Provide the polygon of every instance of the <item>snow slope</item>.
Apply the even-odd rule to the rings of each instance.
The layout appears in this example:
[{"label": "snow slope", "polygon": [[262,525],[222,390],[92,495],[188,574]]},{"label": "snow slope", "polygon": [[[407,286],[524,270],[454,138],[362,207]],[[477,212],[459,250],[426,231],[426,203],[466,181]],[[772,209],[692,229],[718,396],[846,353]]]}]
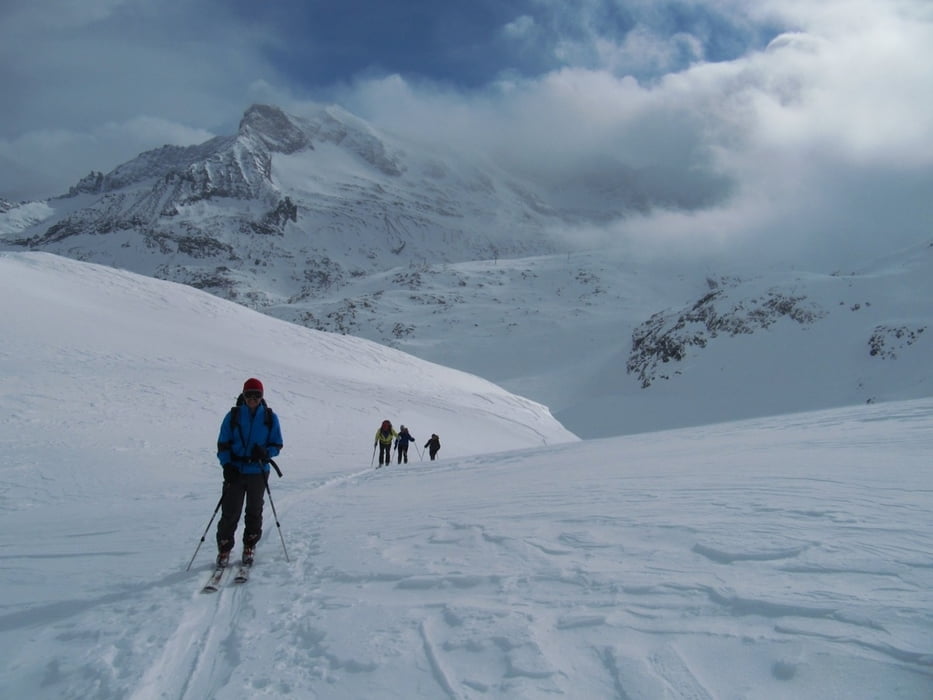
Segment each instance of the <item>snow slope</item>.
[{"label": "snow slope", "polygon": [[[862,268],[832,273],[764,268],[758,263],[719,269],[662,260],[637,262],[617,252],[602,251],[399,269],[356,281],[344,289],[352,303],[307,302],[317,318],[334,318],[347,333],[391,339],[395,346],[423,358],[478,374],[516,393],[542,401],[563,424],[582,437],[602,437],[871,402],[933,396],[933,246],[927,243],[902,250]],[[270,309],[270,314],[286,314],[284,308]]]},{"label": "snow slope", "polygon": [[[0,696],[46,698],[494,698],[927,699],[933,696],[933,560],[931,550],[933,399],[893,402],[581,442],[557,425],[544,408],[478,379],[370,343],[291,326],[182,286],[40,254],[0,255],[4,420],[0,422],[0,554],[3,564],[0,622]],[[219,495],[219,473],[212,450],[220,420],[244,377],[260,375],[283,424],[286,446],[271,486],[280,528],[267,505],[265,531],[252,581],[208,597],[197,592],[210,567],[213,530],[186,572]],[[371,435],[384,415],[410,426],[420,445],[435,431],[444,444],[438,461],[371,469]]]}]

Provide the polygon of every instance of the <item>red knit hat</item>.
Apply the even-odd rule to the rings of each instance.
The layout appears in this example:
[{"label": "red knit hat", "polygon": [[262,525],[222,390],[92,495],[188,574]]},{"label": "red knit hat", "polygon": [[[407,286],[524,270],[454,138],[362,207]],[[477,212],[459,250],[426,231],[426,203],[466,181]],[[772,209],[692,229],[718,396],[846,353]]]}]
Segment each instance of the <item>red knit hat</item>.
[{"label": "red knit hat", "polygon": [[252,391],[257,391],[263,394],[264,392],[262,383],[258,379],[254,378],[248,378],[244,384],[243,388],[243,392]]}]

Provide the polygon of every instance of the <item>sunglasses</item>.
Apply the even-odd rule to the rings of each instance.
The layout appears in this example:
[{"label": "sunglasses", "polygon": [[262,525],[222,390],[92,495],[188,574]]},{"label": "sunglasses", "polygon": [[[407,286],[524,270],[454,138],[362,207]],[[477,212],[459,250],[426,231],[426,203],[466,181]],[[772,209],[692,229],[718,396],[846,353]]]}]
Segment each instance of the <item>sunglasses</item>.
[{"label": "sunglasses", "polygon": [[262,392],[253,390],[244,392],[244,399],[262,399]]}]

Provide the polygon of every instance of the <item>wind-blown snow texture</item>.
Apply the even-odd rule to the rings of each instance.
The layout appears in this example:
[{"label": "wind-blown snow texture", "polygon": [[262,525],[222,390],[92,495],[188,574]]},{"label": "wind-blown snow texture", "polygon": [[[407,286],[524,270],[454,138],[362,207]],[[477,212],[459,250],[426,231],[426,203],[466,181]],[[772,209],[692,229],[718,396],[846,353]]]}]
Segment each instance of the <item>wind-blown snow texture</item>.
[{"label": "wind-blown snow texture", "polygon": [[[41,254],[2,254],[0,260],[5,418],[0,424],[0,550],[4,596],[0,616],[0,696],[7,698],[490,698],[929,699],[933,694],[933,556],[931,550],[933,399],[878,404],[583,442],[576,441],[539,405],[508,394],[487,382],[361,340],[300,329],[182,286]],[[286,445],[279,461],[286,475],[270,483],[282,530],[266,507],[265,534],[249,584],[200,595],[213,556],[212,529],[190,572],[184,571],[219,497],[220,475],[213,451],[219,422],[245,376],[262,377],[269,402],[281,415]],[[444,444],[438,461],[371,469],[371,437],[383,416],[408,425],[421,445],[436,431]]]}]

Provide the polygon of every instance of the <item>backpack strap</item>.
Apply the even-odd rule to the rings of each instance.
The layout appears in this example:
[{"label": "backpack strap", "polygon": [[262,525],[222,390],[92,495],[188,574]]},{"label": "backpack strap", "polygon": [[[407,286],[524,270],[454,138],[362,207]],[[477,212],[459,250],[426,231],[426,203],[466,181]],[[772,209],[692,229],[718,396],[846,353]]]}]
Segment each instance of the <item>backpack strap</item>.
[{"label": "backpack strap", "polygon": [[[266,409],[264,412],[264,425],[270,430],[272,426],[274,413],[271,408],[270,408],[263,397],[260,400],[261,405]],[[243,394],[241,392],[237,397],[235,405],[231,410],[231,421],[235,420],[237,407],[243,405],[245,401]]]},{"label": "backpack strap", "polygon": [[[242,394],[238,397],[236,405],[230,409],[231,437],[235,431],[239,431],[241,440],[246,447],[246,441],[244,437],[243,432],[238,420],[238,414],[239,408],[243,403],[243,399]],[[265,409],[264,414],[264,424],[267,428],[267,433],[272,429],[274,417],[274,412],[268,406],[263,398],[261,402]],[[269,463],[274,467],[279,477],[283,475],[278,466],[273,460],[269,459]],[[232,450],[232,442],[227,448]],[[237,461],[236,456],[233,461]]]}]

